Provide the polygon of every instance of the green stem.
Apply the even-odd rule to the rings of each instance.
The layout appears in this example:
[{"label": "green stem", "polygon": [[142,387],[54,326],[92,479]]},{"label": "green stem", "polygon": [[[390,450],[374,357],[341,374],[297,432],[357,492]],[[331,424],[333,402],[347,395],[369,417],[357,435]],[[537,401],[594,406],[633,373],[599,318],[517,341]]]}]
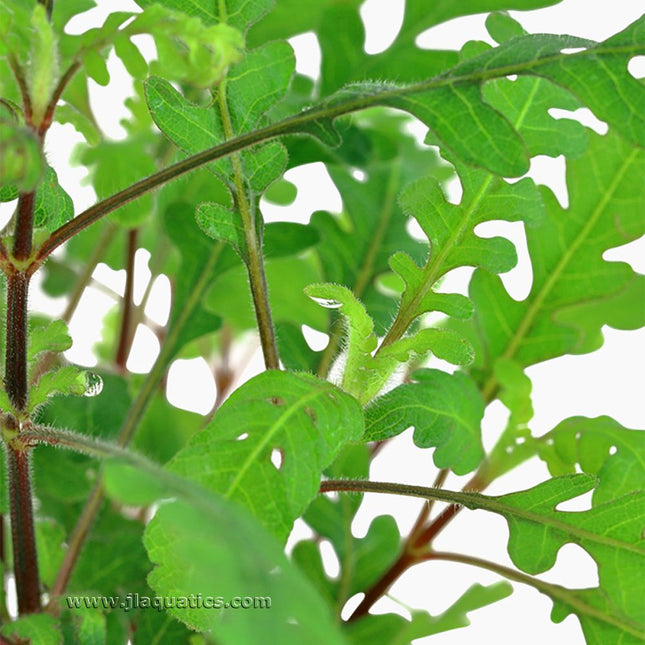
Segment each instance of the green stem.
[{"label": "green stem", "polygon": [[118,343],[115,360],[115,364],[118,370],[125,374],[127,360],[131,346],[132,336],[132,321],[134,304],[133,300],[134,284],[135,258],[137,247],[137,229],[132,229],[127,232],[126,267],[126,281],[123,300],[122,301],[122,317]]},{"label": "green stem", "polygon": [[[247,270],[256,318],[266,369],[280,369],[279,360],[268,294],[261,240],[258,235],[255,215],[247,194],[240,154],[235,152],[232,156],[233,175],[235,190],[235,199],[243,224],[248,257],[246,262]],[[218,104],[226,139],[232,139],[234,135],[226,97],[226,81],[221,84],[218,94]]]},{"label": "green stem", "polygon": [[592,618],[609,624],[640,639],[645,639],[645,632],[636,625],[605,612],[584,602],[574,591],[555,584],[549,583],[505,566],[473,556],[448,552],[431,552],[426,556],[425,560],[440,560],[461,563],[485,569],[498,574],[510,580],[531,586],[550,597],[554,600],[569,606],[579,615],[586,615]]},{"label": "green stem", "polygon": [[[509,518],[517,518],[543,527],[547,526],[575,538],[578,542],[586,541],[639,554],[645,556],[645,549],[638,545],[629,543],[606,535],[601,535],[575,525],[567,523],[565,519],[548,515],[536,513],[529,509],[504,503],[504,497],[493,497],[474,492],[457,491],[387,482],[375,482],[364,480],[326,480],[321,483],[320,492],[335,491],[392,494],[447,502],[474,510],[483,509]],[[581,478],[585,475],[574,475],[567,478]],[[566,512],[560,515],[566,518]]]}]

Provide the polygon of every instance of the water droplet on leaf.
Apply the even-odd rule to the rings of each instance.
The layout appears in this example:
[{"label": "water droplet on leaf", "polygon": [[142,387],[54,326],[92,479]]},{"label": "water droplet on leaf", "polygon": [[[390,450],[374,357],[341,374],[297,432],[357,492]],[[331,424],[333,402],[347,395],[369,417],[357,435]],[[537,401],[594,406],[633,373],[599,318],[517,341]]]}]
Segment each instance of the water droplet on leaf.
[{"label": "water droplet on leaf", "polygon": [[86,388],[83,396],[92,397],[96,396],[100,394],[103,388],[103,382],[102,378],[98,374],[87,371],[86,374]]},{"label": "water droplet on leaf", "polygon": [[319,297],[312,297],[313,300],[320,305],[326,308],[333,309],[340,308],[343,304],[337,300]]}]

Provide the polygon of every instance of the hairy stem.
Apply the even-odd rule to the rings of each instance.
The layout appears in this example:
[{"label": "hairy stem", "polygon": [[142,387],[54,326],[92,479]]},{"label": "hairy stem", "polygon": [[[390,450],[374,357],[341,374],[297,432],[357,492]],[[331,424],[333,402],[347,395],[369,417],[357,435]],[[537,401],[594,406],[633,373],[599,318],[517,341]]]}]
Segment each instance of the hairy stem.
[{"label": "hairy stem", "polygon": [[[19,615],[40,611],[40,587],[35,536],[28,452],[9,443],[6,450],[9,479],[9,491],[15,578]],[[5,381],[6,390],[17,417],[10,422],[15,426],[12,430],[19,434],[28,415],[27,347],[28,337],[28,298],[29,276],[25,271],[18,270],[12,265],[7,275]],[[13,257],[18,260],[27,258],[31,252],[31,237],[33,229],[33,193],[20,195],[14,239]]]},{"label": "hairy stem", "polygon": [[[555,63],[567,56],[569,60],[591,55],[589,49],[576,54],[549,54],[535,60],[513,64],[504,64],[497,67],[490,66],[480,70],[452,73],[447,72],[435,77],[404,87],[381,87],[362,94],[357,93],[344,100],[340,100],[309,109],[276,123],[236,137],[218,145],[191,156],[140,181],[91,207],[52,233],[39,250],[31,272],[35,271],[39,265],[53,250],[90,225],[121,206],[182,175],[211,162],[260,143],[286,135],[319,131],[322,123],[329,123],[341,116],[379,105],[390,105],[396,98],[462,83],[477,83],[514,74],[538,73],[540,66]],[[604,46],[601,54],[606,55],[631,51],[629,46]],[[593,55],[599,54],[595,47]]]},{"label": "hairy stem", "polygon": [[122,303],[122,313],[121,326],[115,360],[116,367],[124,374],[127,360],[132,340],[132,321],[134,304],[133,299],[135,271],[135,258],[137,247],[137,229],[132,229],[127,232],[126,267],[126,281],[124,295]]},{"label": "hairy stem", "polygon": [[9,491],[11,503],[11,521],[15,580],[19,615],[34,613],[40,611],[40,590],[33,513],[30,475],[29,452],[8,447],[8,465]]},{"label": "hairy stem", "polygon": [[13,245],[13,256],[16,260],[23,261],[30,257],[32,247],[33,225],[33,219],[35,192],[22,193],[19,198],[16,214],[16,220]]},{"label": "hairy stem", "polygon": [[[255,213],[252,205],[249,200],[244,180],[244,172],[239,153],[233,153],[232,158],[233,172],[235,188],[235,201],[243,223],[247,254],[246,265],[265,364],[267,369],[279,369],[279,360],[271,311],[268,298],[268,292],[262,247],[262,241],[259,236]],[[218,104],[226,138],[231,140],[234,135],[226,97],[226,80],[221,84],[218,94]]]}]

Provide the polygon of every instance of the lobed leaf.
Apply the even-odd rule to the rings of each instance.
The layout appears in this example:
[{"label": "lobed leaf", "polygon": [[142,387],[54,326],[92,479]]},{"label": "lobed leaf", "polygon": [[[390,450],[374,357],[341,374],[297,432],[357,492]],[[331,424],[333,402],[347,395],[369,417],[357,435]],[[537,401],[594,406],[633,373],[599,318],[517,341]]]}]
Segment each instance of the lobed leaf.
[{"label": "lobed leaf", "polygon": [[437,447],[432,456],[437,468],[449,468],[459,475],[469,473],[478,466],[484,454],[480,427],[484,411],[484,403],[475,385],[469,377],[459,371],[451,375],[441,371],[425,369],[415,371],[411,377],[412,383],[400,385],[378,399],[366,409],[366,429],[364,438],[368,441],[382,441],[397,435],[410,427],[414,427],[414,443],[421,448]]},{"label": "lobed leaf", "polygon": [[552,475],[561,475],[574,472],[577,463],[582,471],[598,477],[599,482],[593,493],[593,504],[601,504],[635,491],[641,490],[645,481],[645,448],[642,431],[627,429],[610,417],[585,418],[580,416],[570,418],[561,422],[552,430],[538,439],[537,454],[546,462]]},{"label": "lobed leaf", "polygon": [[417,639],[470,625],[468,614],[473,611],[502,600],[512,593],[512,586],[506,582],[499,582],[486,586],[478,584],[473,585],[444,612],[436,617],[425,612],[413,610],[411,621],[393,613],[382,615],[368,615],[359,621],[348,624],[347,631],[354,645],[367,645],[376,641],[385,642],[391,645],[403,645]]},{"label": "lobed leaf", "polygon": [[338,309],[347,319],[347,349],[342,381],[342,387],[364,404],[376,396],[399,365],[406,362],[413,356],[420,356],[431,351],[438,357],[459,364],[467,364],[472,358],[470,347],[461,337],[447,330],[433,329],[423,329],[408,337],[402,338],[388,345],[383,345],[376,351],[378,340],[374,332],[374,324],[362,304],[349,289],[340,285],[328,284],[311,284],[305,290],[306,294],[324,307]]},{"label": "lobed leaf", "polygon": [[[262,524],[282,539],[286,538],[292,524],[317,494],[322,470],[331,463],[345,443],[358,440],[363,432],[362,411],[356,401],[330,384],[308,375],[269,371],[255,377],[236,390],[217,412],[209,426],[192,438],[186,447],[174,457],[168,466],[176,473],[190,477],[207,488],[247,507]],[[271,461],[279,454],[280,462],[276,465]]]},{"label": "lobed leaf", "polygon": [[528,297],[519,303],[509,297],[498,278],[478,270],[471,281],[470,296],[477,307],[473,324],[478,331],[466,335],[479,345],[477,367],[487,379],[484,385],[485,396],[491,396],[496,386],[492,369],[498,359],[512,359],[523,367],[567,353],[585,353],[597,349],[602,343],[601,327],[605,324],[622,329],[633,329],[643,325],[642,278],[625,263],[605,261],[602,256],[606,250],[635,239],[644,232],[640,206],[643,198],[642,183],[638,179],[643,163],[643,153],[610,133],[603,137],[590,133],[590,147],[583,157],[568,162],[569,208],[563,209],[549,190],[542,187],[542,197],[546,207],[546,217],[540,225],[527,229],[527,241],[533,267],[533,284]]}]

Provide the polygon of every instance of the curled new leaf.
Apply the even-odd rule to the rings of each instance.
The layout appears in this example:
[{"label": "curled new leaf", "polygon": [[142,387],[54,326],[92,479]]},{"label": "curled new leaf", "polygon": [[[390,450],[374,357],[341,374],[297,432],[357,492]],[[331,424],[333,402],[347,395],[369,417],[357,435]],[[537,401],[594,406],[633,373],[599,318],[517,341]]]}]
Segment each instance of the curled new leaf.
[{"label": "curled new leaf", "polygon": [[305,291],[314,300],[325,307],[339,310],[347,318],[347,348],[342,383],[343,388],[359,399],[362,403],[366,403],[376,396],[399,365],[405,363],[414,356],[419,356],[431,351],[439,357],[457,364],[468,364],[473,358],[470,346],[458,335],[449,331],[437,329],[423,329],[408,337],[401,338],[387,346],[383,345],[375,354],[378,340],[374,332],[374,324],[363,305],[350,290],[343,286],[325,283],[309,285]]}]

